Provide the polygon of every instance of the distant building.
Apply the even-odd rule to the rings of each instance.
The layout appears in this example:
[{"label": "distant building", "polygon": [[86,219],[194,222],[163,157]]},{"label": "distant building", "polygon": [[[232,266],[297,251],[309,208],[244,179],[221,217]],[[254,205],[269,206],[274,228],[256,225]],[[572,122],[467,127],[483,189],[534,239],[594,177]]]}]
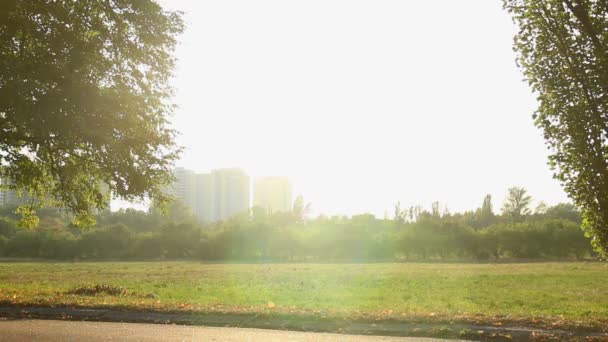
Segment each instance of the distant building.
[{"label": "distant building", "polygon": [[194,212],[196,207],[196,187],[195,189],[196,179],[195,174],[193,171],[180,167],[173,170],[173,174],[175,178],[174,182],[171,186],[169,191],[176,199],[180,200],[183,204],[187,206]]},{"label": "distant building", "polygon": [[225,220],[236,215],[248,211],[250,207],[250,180],[249,176],[239,169],[224,169],[214,170],[211,172],[213,185],[215,221],[220,221]]},{"label": "distant building", "polygon": [[[27,200],[27,196],[19,197],[16,191],[7,189],[0,188],[0,206],[8,206],[19,205],[24,204]],[[0,185],[5,185],[10,184],[10,180],[4,178],[0,178]]]},{"label": "distant building", "polygon": [[254,201],[254,206],[263,208],[271,212],[286,212],[292,210],[292,187],[290,181],[285,177],[264,177],[266,178],[257,179],[254,183],[253,189]]},{"label": "distant building", "polygon": [[196,186],[195,190],[196,204],[194,212],[199,219],[204,222],[212,222],[216,221],[215,212],[213,178],[211,174],[207,173],[205,174],[196,174]]},{"label": "distant building", "polygon": [[250,207],[250,177],[240,169],[220,169],[214,170],[209,173],[203,173],[197,174],[190,170],[183,168],[176,168],[174,171],[175,181],[170,188],[170,193],[190,208],[200,221],[207,222],[213,222],[225,220],[237,215],[248,211]]},{"label": "distant building", "polygon": [[[27,192],[23,191],[20,197],[16,190],[2,189],[0,186],[0,206],[10,206],[23,205],[29,203],[33,198]],[[106,210],[110,210],[111,191],[109,185],[101,182],[100,187],[101,194],[106,197],[106,203],[105,201]],[[0,178],[0,185],[7,185],[12,182],[8,179],[4,178]],[[97,214],[101,212],[96,208],[92,208],[93,213]],[[48,195],[45,199],[50,201],[53,197]],[[58,209],[57,207],[49,206],[46,208],[53,208]],[[49,205],[47,202],[45,205]]]}]

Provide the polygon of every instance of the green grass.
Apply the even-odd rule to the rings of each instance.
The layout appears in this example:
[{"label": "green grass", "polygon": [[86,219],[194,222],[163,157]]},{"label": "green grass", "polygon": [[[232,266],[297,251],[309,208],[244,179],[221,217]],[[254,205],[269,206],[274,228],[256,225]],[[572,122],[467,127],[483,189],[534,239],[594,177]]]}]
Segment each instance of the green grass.
[{"label": "green grass", "polygon": [[[588,321],[608,322],[608,265],[600,263],[450,264],[419,263],[391,264],[208,264],[193,262],[19,263],[0,263],[0,303],[20,305],[66,305],[127,307],[132,309],[262,313],[277,313],[398,319],[416,317],[453,317],[457,319],[480,319],[491,317],[506,319],[527,319],[534,317],[578,323]],[[128,295],[118,296],[103,295],[91,296],[70,294],[70,290],[79,286],[96,284],[118,285],[128,290]]]}]

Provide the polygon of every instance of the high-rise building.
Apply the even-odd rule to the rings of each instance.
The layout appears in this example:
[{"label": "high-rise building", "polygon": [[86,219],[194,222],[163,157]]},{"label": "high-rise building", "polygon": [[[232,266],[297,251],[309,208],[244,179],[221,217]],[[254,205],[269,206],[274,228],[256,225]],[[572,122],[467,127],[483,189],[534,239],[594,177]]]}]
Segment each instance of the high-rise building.
[{"label": "high-rise building", "polygon": [[[21,194],[14,190],[0,188],[0,206],[13,206],[24,205],[31,201],[35,198],[31,196],[25,191],[21,192]],[[110,211],[111,192],[108,184],[101,183],[100,190],[106,201],[105,204],[106,210]],[[0,178],[0,185],[10,185],[12,181],[6,178]],[[101,211],[95,207],[91,209],[94,214],[99,214]],[[60,209],[57,207],[51,206],[47,203],[42,203],[48,206],[46,208]],[[48,196],[46,200],[52,199],[54,197]]]},{"label": "high-rise building", "polygon": [[213,180],[212,175],[208,173],[196,174],[196,190],[195,188],[196,206],[194,212],[199,219],[204,222],[212,222],[216,221],[215,214]]},{"label": "high-rise building", "polygon": [[[0,189],[0,206],[6,206],[19,205],[23,204],[27,201],[28,197],[25,195],[19,197],[16,191],[7,189]],[[6,178],[0,178],[0,185],[10,185],[10,180]]]},{"label": "high-rise building", "polygon": [[248,211],[250,206],[250,180],[249,176],[239,169],[234,168],[232,169],[224,169],[214,170],[211,172],[213,185],[215,221],[222,221],[234,216]]},{"label": "high-rise building", "polygon": [[196,190],[195,186],[196,178],[194,171],[189,170],[182,167],[177,167],[173,172],[175,179],[169,190],[171,194],[194,212],[196,207]]},{"label": "high-rise building", "polygon": [[[2,206],[6,205],[6,203],[8,195],[8,190],[0,188],[0,206]],[[0,186],[5,184],[6,180],[2,178],[0,178]]]},{"label": "high-rise building", "polygon": [[170,193],[190,208],[200,221],[207,222],[213,222],[225,220],[237,215],[248,211],[250,206],[250,180],[248,175],[239,169],[220,169],[214,170],[210,173],[205,173],[197,174],[190,170],[183,168],[176,168],[174,171],[175,181],[170,188]]},{"label": "high-rise building", "polygon": [[254,182],[253,192],[254,200],[254,206],[268,210],[270,212],[286,212],[291,210],[292,202],[292,187],[290,181],[285,177],[266,177],[258,179]]}]

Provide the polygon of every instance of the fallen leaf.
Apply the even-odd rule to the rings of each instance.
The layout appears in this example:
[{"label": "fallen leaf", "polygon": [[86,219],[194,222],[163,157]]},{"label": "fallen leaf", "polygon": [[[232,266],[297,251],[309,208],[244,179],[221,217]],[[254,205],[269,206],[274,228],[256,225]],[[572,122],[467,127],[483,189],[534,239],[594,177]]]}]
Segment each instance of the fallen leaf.
[{"label": "fallen leaf", "polygon": [[275,303],[271,302],[268,302],[267,307],[271,309],[275,308],[276,307]]}]

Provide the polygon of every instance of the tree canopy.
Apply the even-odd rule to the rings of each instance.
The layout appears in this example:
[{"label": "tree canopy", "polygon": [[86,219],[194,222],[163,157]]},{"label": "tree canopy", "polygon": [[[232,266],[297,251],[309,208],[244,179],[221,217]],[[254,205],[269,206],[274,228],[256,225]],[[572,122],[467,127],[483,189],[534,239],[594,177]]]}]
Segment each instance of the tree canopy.
[{"label": "tree canopy", "polygon": [[514,187],[508,189],[508,194],[506,198],[502,208],[503,214],[509,217],[514,221],[520,221],[523,216],[529,215],[531,211],[529,207],[532,199],[524,188]]},{"label": "tree canopy", "polygon": [[[0,257],[29,257],[71,260],[127,259],[144,260],[184,259],[228,261],[340,262],[353,261],[491,260],[536,259],[575,259],[596,258],[588,239],[580,229],[580,217],[576,208],[567,203],[549,207],[546,214],[527,215],[519,222],[514,222],[510,216],[496,214],[484,223],[476,215],[482,210],[471,210],[464,213],[446,213],[437,216],[419,206],[409,207],[418,212],[413,220],[389,219],[378,219],[372,214],[310,218],[302,219],[301,212],[272,212],[257,207],[250,216],[246,211],[222,222],[200,223],[187,207],[176,200],[167,207],[169,215],[161,215],[154,209],[144,212],[131,209],[122,209],[116,212],[105,211],[98,214],[96,227],[86,230],[76,229],[55,209],[39,210],[40,224],[37,229],[16,229],[14,208],[0,207]],[[399,209],[401,219],[404,211]]]},{"label": "tree canopy", "polygon": [[504,6],[511,14],[520,31],[515,38],[515,48],[519,55],[518,60],[527,80],[538,97],[540,104],[534,116],[535,124],[543,130],[545,139],[550,150],[550,164],[568,194],[583,211],[584,221],[583,227],[592,239],[594,246],[608,255],[608,26],[608,2],[601,0],[504,0]]},{"label": "tree canopy", "polygon": [[168,83],[175,61],[173,54],[177,37],[184,29],[181,13],[165,11],[155,0],[67,0],[49,1],[27,0],[5,0],[0,3],[0,177],[11,180],[5,187],[28,194],[28,210],[21,210],[25,217],[32,216],[32,208],[44,204],[62,207],[76,214],[76,222],[82,225],[88,224],[93,209],[107,207],[109,193],[128,200],[151,198],[161,202],[166,199],[162,189],[171,181],[170,169],[180,149],[174,142],[176,132],[170,128],[167,120],[173,109],[170,99],[172,91]]}]

